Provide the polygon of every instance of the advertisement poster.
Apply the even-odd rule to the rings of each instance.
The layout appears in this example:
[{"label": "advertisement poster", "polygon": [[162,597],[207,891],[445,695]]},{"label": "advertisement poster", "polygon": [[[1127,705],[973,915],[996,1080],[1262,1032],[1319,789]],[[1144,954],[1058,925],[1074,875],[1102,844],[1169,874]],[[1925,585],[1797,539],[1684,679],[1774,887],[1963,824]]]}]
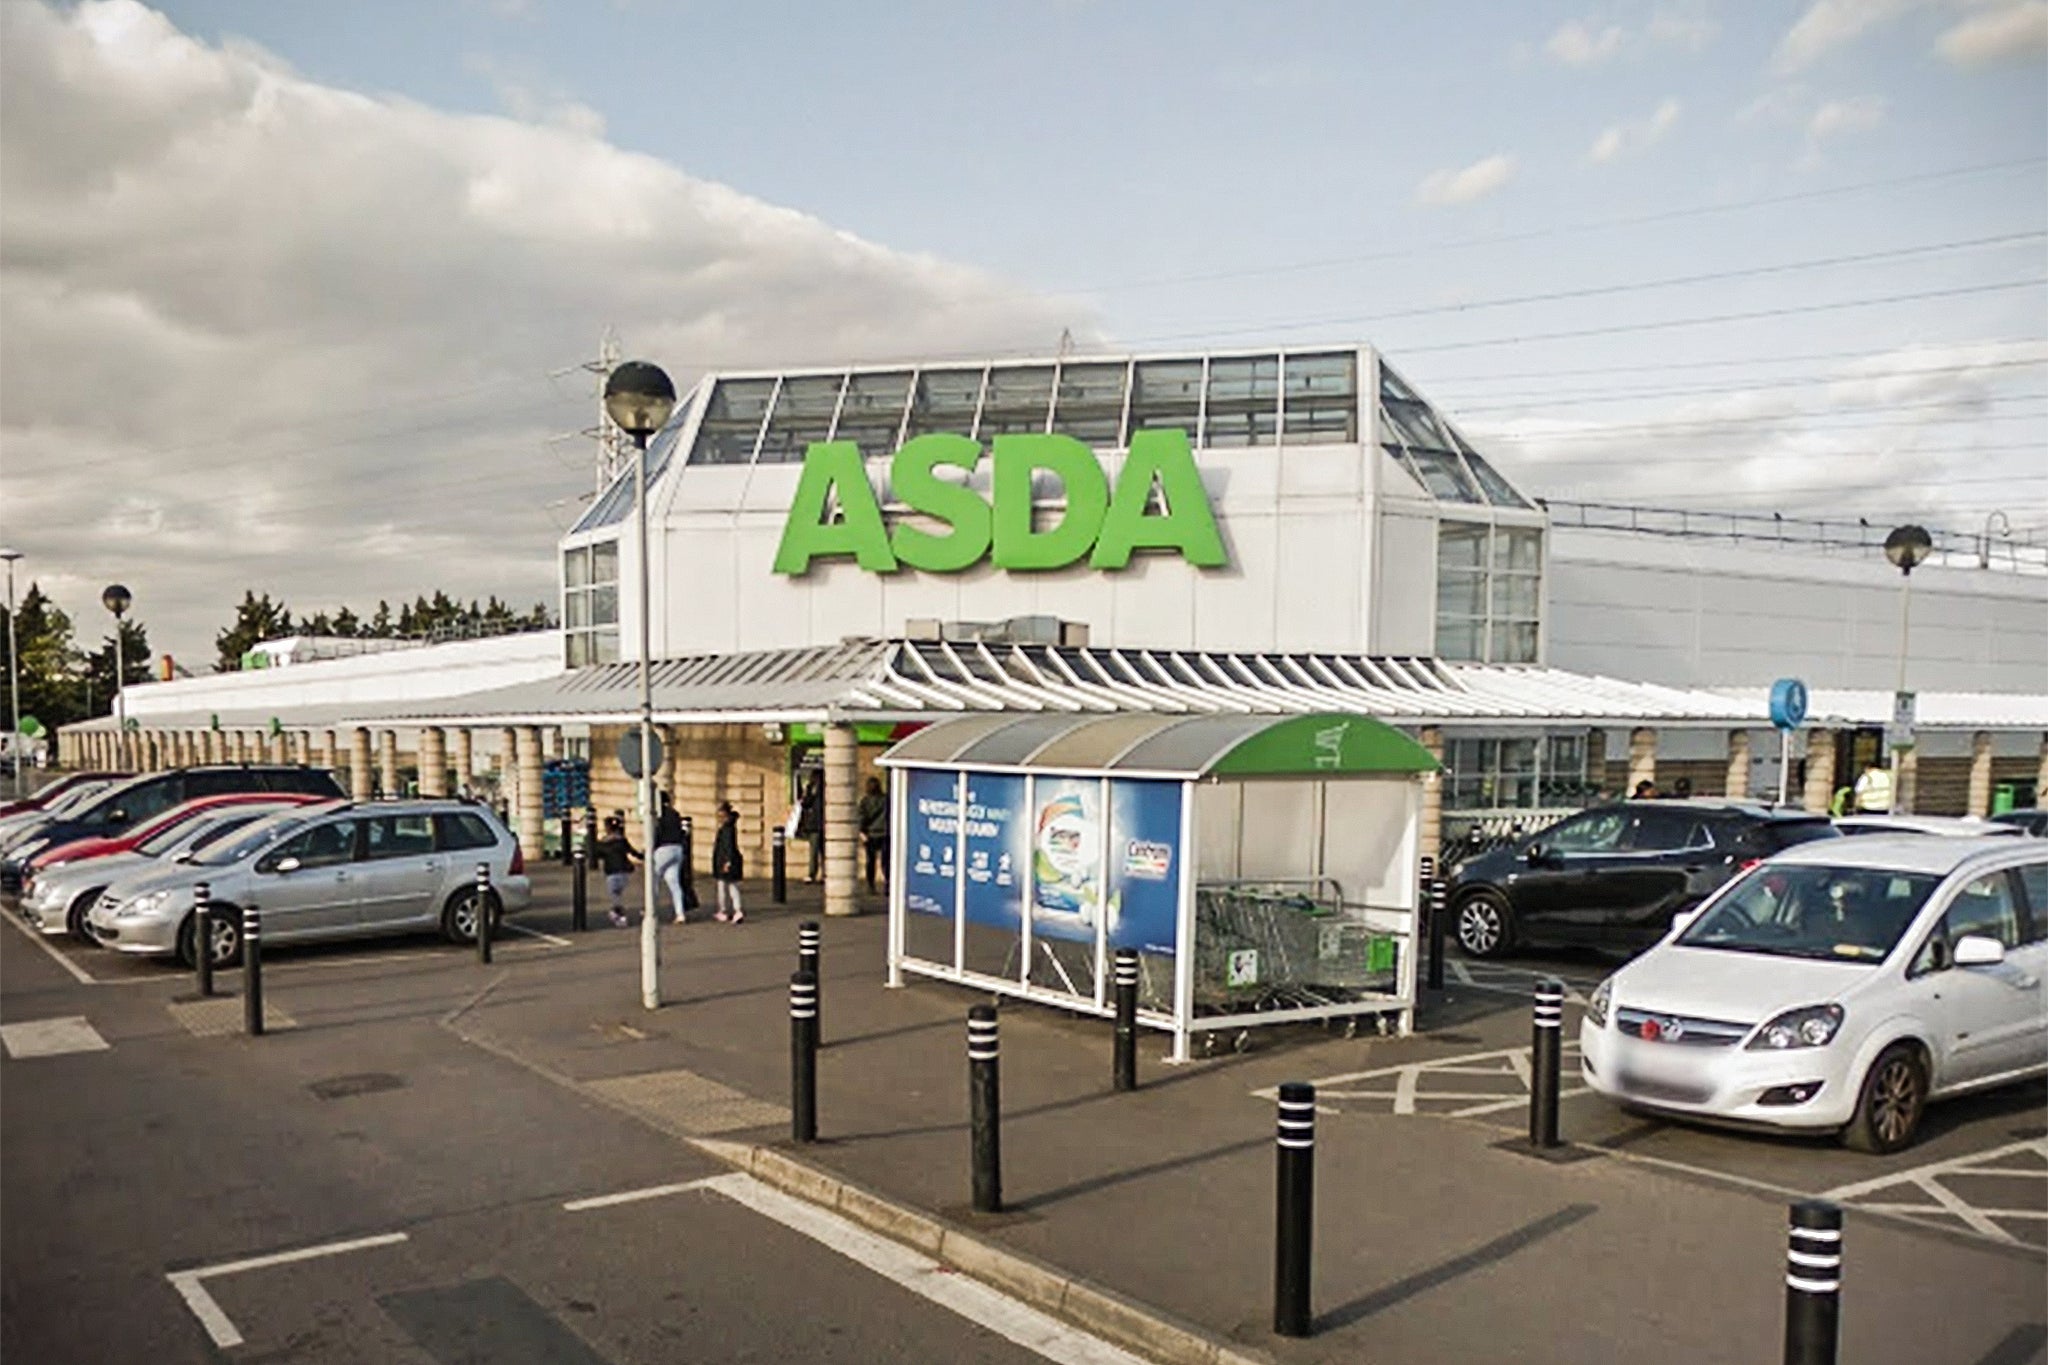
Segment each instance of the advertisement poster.
[{"label": "advertisement poster", "polygon": [[1131,947],[1146,953],[1174,953],[1178,921],[1182,787],[1178,782],[1117,779],[1111,783],[1111,910],[1108,935],[1110,948]]},{"label": "advertisement poster", "polygon": [[907,910],[916,913],[953,917],[956,907],[959,807],[956,774],[911,768],[906,774],[905,881],[904,897]]},{"label": "advertisement poster", "polygon": [[1046,778],[1037,781],[1031,821],[1031,852],[1033,871],[1033,933],[1048,938],[1093,942],[1101,910],[1101,866],[1103,827],[1098,780]]},{"label": "advertisement poster", "polygon": [[965,868],[966,882],[965,909],[967,920],[1020,933],[1028,824],[1025,809],[1025,778],[1018,776],[969,773]]}]

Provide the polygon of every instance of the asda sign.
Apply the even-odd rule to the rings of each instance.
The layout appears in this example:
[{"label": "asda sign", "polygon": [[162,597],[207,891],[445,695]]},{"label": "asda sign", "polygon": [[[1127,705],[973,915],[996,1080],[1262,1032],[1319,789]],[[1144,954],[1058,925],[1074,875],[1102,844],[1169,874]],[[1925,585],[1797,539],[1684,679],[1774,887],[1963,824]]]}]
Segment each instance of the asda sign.
[{"label": "asda sign", "polygon": [[[1011,571],[1053,570],[1085,561],[1096,570],[1121,570],[1138,551],[1172,551],[1199,568],[1227,563],[1218,527],[1183,430],[1137,431],[1113,488],[1093,450],[1074,438],[1055,434],[1000,435],[993,440],[991,499],[940,473],[946,467],[972,474],[983,457],[982,445],[964,435],[930,434],[909,440],[891,457],[890,489],[907,510],[940,525],[935,530],[903,518],[888,526],[856,443],[839,441],[811,444],[773,566],[777,573],[800,575],[819,559],[850,558],[870,572],[889,573],[905,567],[932,573],[958,572],[985,560]],[[1064,487],[1066,506],[1052,525],[1039,526],[1033,503],[1033,480],[1042,472],[1055,476]]]}]

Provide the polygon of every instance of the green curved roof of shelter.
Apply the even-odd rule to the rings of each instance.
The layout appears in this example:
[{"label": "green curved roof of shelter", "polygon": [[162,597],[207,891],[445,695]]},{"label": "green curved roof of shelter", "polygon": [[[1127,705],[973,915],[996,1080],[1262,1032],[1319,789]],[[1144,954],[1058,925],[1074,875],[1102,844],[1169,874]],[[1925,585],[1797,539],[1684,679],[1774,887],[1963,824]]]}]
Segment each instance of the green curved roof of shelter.
[{"label": "green curved roof of shelter", "polygon": [[1406,775],[1435,771],[1440,765],[1426,749],[1399,730],[1369,716],[1343,713],[1179,716],[1150,713],[1091,715],[1033,713],[980,715],[936,723],[897,743],[879,760],[885,765],[1175,778]]}]

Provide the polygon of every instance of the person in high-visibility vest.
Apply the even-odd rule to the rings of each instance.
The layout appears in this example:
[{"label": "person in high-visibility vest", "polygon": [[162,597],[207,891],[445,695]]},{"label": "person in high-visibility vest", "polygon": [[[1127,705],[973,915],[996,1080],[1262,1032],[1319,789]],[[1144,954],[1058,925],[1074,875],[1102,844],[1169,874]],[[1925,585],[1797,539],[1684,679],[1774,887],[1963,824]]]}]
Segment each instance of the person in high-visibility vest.
[{"label": "person in high-visibility vest", "polygon": [[1893,797],[1892,778],[1889,769],[1873,766],[1864,771],[1855,782],[1854,795],[1856,810],[1864,812],[1885,813],[1891,810]]}]

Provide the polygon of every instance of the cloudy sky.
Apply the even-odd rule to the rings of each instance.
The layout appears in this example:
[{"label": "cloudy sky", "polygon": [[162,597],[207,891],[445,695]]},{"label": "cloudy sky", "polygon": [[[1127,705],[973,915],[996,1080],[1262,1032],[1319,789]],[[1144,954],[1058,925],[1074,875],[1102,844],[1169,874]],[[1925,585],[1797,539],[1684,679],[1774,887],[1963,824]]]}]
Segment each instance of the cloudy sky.
[{"label": "cloudy sky", "polygon": [[126,580],[157,647],[202,668],[244,587],[271,591],[302,611],[432,590],[553,601],[553,542],[590,491],[591,359],[605,328],[685,381],[709,366],[1054,350],[1064,330],[1085,350],[1372,340],[1531,492],[1560,499],[1902,519],[1973,532],[1995,511],[2040,541],[2048,528],[2048,0],[1814,0],[1810,3],[1187,3],[1180,0],[722,4],[651,0],[357,0],[352,4],[0,2],[0,536],[74,615],[97,621],[100,585]]}]

